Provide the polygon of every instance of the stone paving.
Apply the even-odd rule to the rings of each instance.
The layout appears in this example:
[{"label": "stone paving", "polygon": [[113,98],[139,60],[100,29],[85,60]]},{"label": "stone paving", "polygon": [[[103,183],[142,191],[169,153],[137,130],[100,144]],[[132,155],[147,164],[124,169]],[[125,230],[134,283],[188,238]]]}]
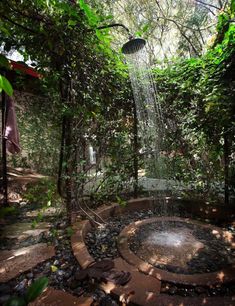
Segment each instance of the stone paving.
[{"label": "stone paving", "polygon": [[[130,305],[153,306],[192,306],[196,305],[221,306],[231,306],[235,305],[235,298],[231,296],[215,297],[182,297],[175,295],[171,296],[161,293],[161,288],[162,282],[155,277],[142,273],[134,266],[127,263],[126,261],[119,257],[114,262],[116,270],[130,272],[132,276],[131,280],[124,286],[117,286],[110,282],[100,284],[100,286],[105,292],[120,301],[120,305],[126,305],[130,303]],[[20,242],[18,246],[18,249],[0,251],[0,282],[5,282],[10,279],[21,273],[29,270],[37,264],[55,256],[55,250],[53,246],[49,246],[44,243],[38,243],[23,248],[19,246],[23,242],[31,237],[36,239],[42,234],[41,230],[49,231],[50,224],[45,224],[32,230],[31,223],[25,226],[23,231],[17,231],[17,227],[12,226],[8,228],[8,239],[13,241],[18,238]],[[67,292],[49,287],[37,300],[28,305],[33,306],[66,306],[79,305],[83,306],[94,305],[102,305],[94,301],[92,297],[88,296],[75,296]],[[89,253],[84,242],[84,237],[90,229],[90,223],[87,221],[83,221],[74,224],[73,228],[74,232],[71,238],[71,245],[75,256],[82,268],[85,268],[95,260],[92,257]],[[109,217],[111,212],[123,213],[124,209],[119,209],[121,208],[112,204],[111,208],[101,210],[102,217]],[[144,201],[140,200],[135,201],[138,204],[129,206],[128,210],[133,211],[147,203],[146,198]],[[116,304],[103,304],[107,306]],[[31,217],[35,214],[27,214]],[[16,231],[14,235],[14,228]]]},{"label": "stone paving", "polygon": [[32,242],[36,242],[40,240],[42,236],[46,237],[48,236],[51,225],[49,223],[45,222],[41,222],[37,223],[33,226],[32,227],[32,222],[21,222],[12,224],[8,225],[5,225],[2,229],[0,235],[0,239],[5,239],[3,240],[8,241],[8,244],[13,245],[14,245],[14,249],[17,245],[22,245],[22,242],[31,240]]},{"label": "stone paving", "polygon": [[61,290],[58,290],[48,287],[45,292],[33,302],[28,305],[31,306],[73,306],[77,305],[82,306],[90,306],[94,300],[90,297],[83,297],[85,296],[80,297],[76,297],[68,293]]},{"label": "stone paving", "polygon": [[[101,284],[101,287],[105,292],[114,296],[124,305],[130,302],[132,304],[142,306],[148,305],[155,306],[195,306],[193,305],[230,306],[235,305],[235,296],[202,296],[184,297],[174,294],[171,296],[168,294],[164,294],[160,291],[162,282],[160,273],[151,274],[152,268],[150,265],[142,262],[131,254],[130,253],[126,237],[123,237],[124,241],[119,242],[119,250],[124,258],[129,260],[126,261],[120,258],[114,260],[116,269],[131,272],[132,278],[125,286],[117,286],[110,282]],[[85,237],[89,231],[90,226],[88,221],[84,221],[78,224],[74,223],[74,234],[72,237],[71,242],[74,254],[83,268],[85,268],[94,260],[87,250],[84,240]],[[226,275],[215,273],[215,275],[210,274],[208,280],[205,273],[201,278],[199,274],[197,281],[199,285],[209,285],[212,278],[220,277],[219,281],[221,282],[234,279],[234,269],[231,271],[226,271]],[[102,218],[106,218],[125,213],[125,209],[120,209],[120,206],[111,205],[110,207],[104,207],[99,209],[99,212]],[[146,199],[137,199],[136,204],[134,200],[127,206],[127,212],[135,211],[144,206],[147,209],[151,208],[153,202]],[[195,286],[195,277],[190,275],[183,275],[183,279],[178,280],[182,275],[176,275],[176,279],[170,279],[175,283],[180,282],[178,283]],[[126,228],[126,231],[130,232],[131,228]],[[169,272],[163,271],[165,274]]]},{"label": "stone paving", "polygon": [[48,246],[44,243],[40,243],[34,245],[14,250],[6,251],[0,251],[0,282],[5,282],[28,270],[32,268],[38,264],[41,263],[55,255],[55,251],[53,246]]},{"label": "stone paving", "polygon": [[122,302],[127,303],[133,303],[137,305],[144,305],[148,306],[152,305],[153,306],[157,305],[158,296],[160,293],[161,282],[153,277],[145,275],[141,273],[136,269],[121,258],[118,258],[114,260],[116,270],[125,271],[131,272],[132,279],[124,286],[114,287],[110,292],[120,298]]}]

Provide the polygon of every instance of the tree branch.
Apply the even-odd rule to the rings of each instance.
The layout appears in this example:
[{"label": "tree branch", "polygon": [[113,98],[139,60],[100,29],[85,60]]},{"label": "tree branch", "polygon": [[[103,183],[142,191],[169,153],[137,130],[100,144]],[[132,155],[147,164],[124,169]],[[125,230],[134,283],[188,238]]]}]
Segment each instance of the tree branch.
[{"label": "tree branch", "polygon": [[[192,48],[194,52],[198,57],[199,55],[199,54],[195,47],[194,46],[191,41],[187,36],[180,26],[175,20],[171,19],[169,21],[173,22],[176,26],[180,32],[181,34],[186,40],[190,45]],[[166,17],[161,17],[164,18]],[[197,29],[196,31],[198,31]]]},{"label": "tree branch", "polygon": [[224,8],[223,7],[223,3],[222,0],[218,0],[219,6],[220,4],[220,9]]},{"label": "tree branch", "polygon": [[225,9],[228,4],[228,0],[226,0],[223,6],[222,5],[222,9]]},{"label": "tree branch", "polygon": [[15,13],[20,15],[21,16],[25,18],[31,19],[31,20],[35,21],[35,20],[39,22],[44,22],[44,24],[48,25],[52,24],[50,20],[45,16],[41,15],[37,13],[33,14],[34,15],[29,15],[21,11],[19,11],[14,7],[9,5],[10,10],[11,10]]},{"label": "tree branch", "polygon": [[158,19],[162,19],[172,22],[178,26],[182,27],[195,32],[202,31],[208,29],[208,28],[213,26],[214,24],[209,26],[205,28],[200,29],[200,28],[195,29],[188,26],[184,25],[181,23],[171,18],[165,17],[157,16]]},{"label": "tree branch", "polygon": [[35,31],[20,24],[19,24],[16,22],[5,16],[1,14],[0,13],[0,17],[13,24],[16,26],[21,28],[33,34],[38,34],[36,35],[40,34],[36,32]]},{"label": "tree branch", "polygon": [[199,0],[193,0],[197,3],[199,3],[205,6],[211,7],[215,9],[219,10],[222,9],[212,4],[209,4],[203,1]]}]

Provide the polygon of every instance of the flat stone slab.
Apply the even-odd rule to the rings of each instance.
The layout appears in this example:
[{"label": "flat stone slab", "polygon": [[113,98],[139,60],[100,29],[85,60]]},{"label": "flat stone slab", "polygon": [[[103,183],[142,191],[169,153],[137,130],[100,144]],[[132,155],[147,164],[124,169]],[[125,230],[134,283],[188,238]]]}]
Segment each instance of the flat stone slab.
[{"label": "flat stone slab", "polygon": [[32,227],[32,223],[17,223],[5,226],[1,232],[0,237],[0,239],[9,239],[16,240],[16,243],[19,243],[30,238],[36,238],[43,234],[47,235],[49,233],[50,225],[50,224],[45,222],[41,222],[37,224],[36,224],[34,228]]},{"label": "flat stone slab", "polygon": [[55,256],[55,250],[53,246],[48,246],[44,243],[39,243],[41,244],[36,244],[31,246],[9,251],[0,251],[0,282],[5,282],[32,268],[38,264],[54,256]]},{"label": "flat stone slab", "polygon": [[41,210],[43,209],[38,209],[30,211],[27,211],[25,215],[27,217],[32,217],[36,218],[40,213],[44,215],[43,216],[47,217],[51,217],[57,215],[63,211],[63,209],[55,207],[50,207],[45,209]]},{"label": "flat stone slab", "polygon": [[132,277],[130,281],[124,286],[117,286],[110,282],[101,285],[102,289],[107,293],[110,293],[115,296],[118,297],[120,302],[124,303],[133,303],[136,305],[156,306],[158,299],[157,299],[160,292],[161,282],[155,278],[144,274],[140,272],[134,267],[128,264],[127,262],[120,258],[114,259],[115,269],[121,271],[125,271],[130,272]]},{"label": "flat stone slab", "polygon": [[90,306],[94,300],[90,297],[76,297],[68,293],[61,290],[58,290],[48,287],[45,292],[33,302],[28,305],[31,306],[72,306],[76,305],[83,306]]}]

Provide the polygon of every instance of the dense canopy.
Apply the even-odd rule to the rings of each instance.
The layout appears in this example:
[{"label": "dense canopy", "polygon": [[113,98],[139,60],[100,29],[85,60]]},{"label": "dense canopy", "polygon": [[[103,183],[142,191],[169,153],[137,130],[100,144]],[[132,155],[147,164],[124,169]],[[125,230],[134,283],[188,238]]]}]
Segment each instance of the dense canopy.
[{"label": "dense canopy", "polygon": [[[106,25],[121,22],[137,36],[141,36],[147,40],[147,49],[157,89],[157,95],[162,107],[167,131],[164,141],[164,149],[167,153],[168,170],[165,177],[190,183],[196,190],[205,194],[212,193],[220,194],[224,188],[227,202],[229,190],[233,190],[234,166],[234,113],[235,109],[234,72],[235,65],[234,60],[235,46],[234,1],[199,1],[195,0],[161,1],[90,1],[29,1],[25,0],[20,2],[11,0],[0,3],[2,53],[8,56],[16,51],[23,56],[24,60],[34,66],[43,76],[37,86],[37,95],[44,99],[42,104],[40,97],[26,104],[23,111],[19,113],[22,142],[28,157],[12,158],[15,165],[25,164],[47,174],[54,174],[59,171],[58,185],[60,193],[66,196],[68,206],[76,199],[86,195],[86,186],[88,182],[98,179],[99,171],[104,171],[101,181],[92,190],[90,196],[102,201],[111,194],[119,198],[120,194],[127,192],[132,184],[136,186],[138,169],[142,167],[141,157],[139,153],[135,115],[135,107],[128,77],[128,71],[120,50],[123,43],[127,41],[126,31],[121,27],[104,28]],[[96,148],[96,165],[91,165],[87,154],[89,147]],[[6,90],[11,87],[2,76],[2,87]],[[20,89],[20,82],[12,84],[14,90]]]}]

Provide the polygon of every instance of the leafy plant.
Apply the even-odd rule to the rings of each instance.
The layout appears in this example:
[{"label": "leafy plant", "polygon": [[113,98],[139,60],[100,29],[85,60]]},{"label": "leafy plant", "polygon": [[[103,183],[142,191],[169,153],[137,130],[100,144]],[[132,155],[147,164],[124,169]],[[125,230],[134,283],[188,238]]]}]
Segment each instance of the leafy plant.
[{"label": "leafy plant", "polygon": [[[13,92],[13,90],[12,86],[5,76],[4,76],[0,74],[0,91],[1,93],[3,89],[9,96],[12,96]],[[7,59],[4,55],[0,54],[0,67],[2,67],[6,69],[10,69],[10,67],[9,63]]]},{"label": "leafy plant", "polygon": [[126,207],[127,203],[128,202],[122,199],[122,198],[117,195],[116,198],[118,204],[122,207]]},{"label": "leafy plant", "polygon": [[17,213],[17,211],[15,207],[1,207],[0,210],[0,219],[5,218],[5,216],[15,214]]},{"label": "leafy plant", "polygon": [[5,306],[27,306],[30,302],[34,301],[37,297],[41,295],[41,294],[48,285],[48,278],[46,277],[41,277],[32,283],[29,287],[26,293],[23,297],[13,297],[8,300],[5,304]]},{"label": "leafy plant", "polygon": [[2,75],[0,75],[0,93],[3,89],[9,96],[12,96],[13,92],[13,89],[9,81]]},{"label": "leafy plant", "polygon": [[[26,193],[24,194],[24,198],[30,202],[40,204],[40,206],[46,208],[51,206],[55,206],[60,200],[60,198],[57,193],[56,186],[54,180],[47,178],[43,179],[40,180],[40,181],[35,184],[35,183],[28,187]],[[41,215],[38,215],[39,219],[41,218]]]},{"label": "leafy plant", "polygon": [[71,237],[74,233],[74,231],[72,227],[67,227],[66,229],[66,233],[68,237]]}]

